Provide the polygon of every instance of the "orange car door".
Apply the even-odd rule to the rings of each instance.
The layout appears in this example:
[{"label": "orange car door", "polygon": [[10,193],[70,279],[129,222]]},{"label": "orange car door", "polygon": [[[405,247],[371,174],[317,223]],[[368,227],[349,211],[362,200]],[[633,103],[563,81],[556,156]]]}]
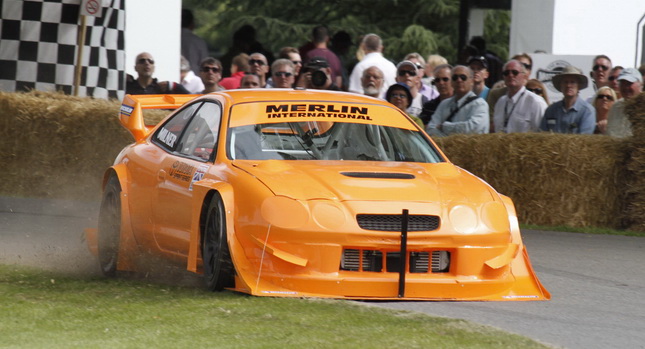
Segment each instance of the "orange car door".
[{"label": "orange car door", "polygon": [[158,173],[158,181],[156,191],[157,200],[153,210],[155,224],[154,231],[155,240],[160,249],[171,254],[182,256],[187,255],[191,224],[190,222],[192,205],[192,185],[203,177],[212,164],[221,116],[221,108],[218,103],[210,102],[204,102],[196,111],[179,137],[174,152],[163,159]]}]

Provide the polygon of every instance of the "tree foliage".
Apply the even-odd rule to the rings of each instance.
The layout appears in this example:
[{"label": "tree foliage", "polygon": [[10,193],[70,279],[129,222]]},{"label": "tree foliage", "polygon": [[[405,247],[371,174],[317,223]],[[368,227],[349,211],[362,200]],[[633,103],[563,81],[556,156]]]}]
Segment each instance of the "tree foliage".
[{"label": "tree foliage", "polygon": [[[360,36],[369,33],[377,33],[383,38],[385,45],[385,55],[395,61],[402,59],[407,53],[417,52],[425,56],[432,54],[441,54],[453,62],[457,55],[459,0],[419,0],[415,1],[391,0],[342,0],[320,1],[314,4],[288,0],[273,0],[269,2],[262,2],[247,0],[183,0],[183,7],[192,9],[195,14],[198,27],[196,33],[206,39],[213,51],[219,54],[225,53],[232,44],[232,35],[241,25],[250,24],[256,29],[258,41],[271,51],[278,52],[281,47],[288,46],[298,47],[309,41],[312,28],[320,24],[328,25],[332,33],[342,30],[348,32],[353,39],[355,50]],[[491,30],[491,35],[487,35],[487,39],[492,39],[489,50],[507,50],[509,16],[496,12],[486,20],[486,28]]]}]

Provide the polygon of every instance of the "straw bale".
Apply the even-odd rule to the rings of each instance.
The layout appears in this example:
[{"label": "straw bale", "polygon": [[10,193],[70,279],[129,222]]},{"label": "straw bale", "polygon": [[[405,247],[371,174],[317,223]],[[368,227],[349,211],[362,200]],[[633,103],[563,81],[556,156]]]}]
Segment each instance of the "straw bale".
[{"label": "straw bale", "polygon": [[625,111],[629,116],[632,126],[633,135],[630,139],[629,151],[631,155],[627,165],[628,174],[627,183],[625,190],[627,199],[626,210],[630,219],[629,225],[631,230],[645,231],[645,93],[641,93],[640,95],[628,101],[626,105]]},{"label": "straw bale", "polygon": [[32,92],[28,93],[8,93],[0,92],[0,130],[3,134],[0,140],[0,159],[9,171],[0,182],[0,193],[13,195],[52,198],[69,198],[93,200],[100,197],[100,184],[103,171],[110,166],[114,158],[123,147],[132,141],[131,135],[119,125],[118,118],[119,102],[69,96],[59,93]]},{"label": "straw bale", "polygon": [[521,223],[552,225],[620,227],[624,219],[622,206],[624,193],[619,189],[623,186],[625,155],[625,141],[598,135],[567,135],[547,133],[521,134],[456,135],[437,140],[448,157],[457,165],[482,178],[503,194],[510,196],[514,200]]}]

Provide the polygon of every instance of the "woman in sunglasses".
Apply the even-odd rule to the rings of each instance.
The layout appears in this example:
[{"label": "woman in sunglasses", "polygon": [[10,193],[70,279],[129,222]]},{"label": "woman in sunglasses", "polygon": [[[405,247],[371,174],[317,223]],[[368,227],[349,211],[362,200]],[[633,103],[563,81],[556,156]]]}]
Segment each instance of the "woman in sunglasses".
[{"label": "woman in sunglasses", "polygon": [[536,79],[531,79],[527,81],[526,88],[527,90],[536,94],[540,96],[546,101],[547,105],[550,105],[545,85],[540,81]]},{"label": "woman in sunglasses", "polygon": [[611,87],[607,86],[603,86],[597,91],[592,100],[592,104],[596,111],[596,127],[593,134],[606,134],[607,122],[607,117],[610,109],[618,98],[615,92]]}]

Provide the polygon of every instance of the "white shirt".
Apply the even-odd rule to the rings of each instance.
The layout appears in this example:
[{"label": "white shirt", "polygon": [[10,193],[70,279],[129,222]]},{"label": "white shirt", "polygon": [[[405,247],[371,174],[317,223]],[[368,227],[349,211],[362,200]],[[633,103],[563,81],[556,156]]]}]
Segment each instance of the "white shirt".
[{"label": "white shirt", "polygon": [[624,111],[625,104],[625,100],[621,98],[610,108],[607,119],[607,134],[613,137],[622,138],[629,137],[633,135],[631,124],[628,117]]},{"label": "white shirt", "polygon": [[381,52],[373,52],[367,54],[360,62],[355,65],[349,78],[349,86],[348,91],[363,94],[363,90],[361,80],[362,75],[364,70],[372,66],[379,68],[382,71],[384,78],[383,84],[379,95],[384,95],[387,90],[392,84],[396,83],[396,77],[397,69],[395,65],[384,57]]},{"label": "white shirt", "polygon": [[192,71],[188,71],[181,83],[190,93],[195,94],[201,94],[205,87],[200,77],[196,76]]},{"label": "white shirt", "polygon": [[422,100],[423,96],[422,94],[418,92],[416,97],[414,97],[410,106],[407,110],[406,110],[409,115],[417,116],[417,118],[420,114],[422,110]]},{"label": "white shirt", "polygon": [[529,91],[523,86],[513,97],[509,98],[507,94],[503,95],[496,103],[494,109],[494,119],[495,133],[536,132],[540,130],[540,124],[544,115],[547,105],[546,101],[541,97]]}]

